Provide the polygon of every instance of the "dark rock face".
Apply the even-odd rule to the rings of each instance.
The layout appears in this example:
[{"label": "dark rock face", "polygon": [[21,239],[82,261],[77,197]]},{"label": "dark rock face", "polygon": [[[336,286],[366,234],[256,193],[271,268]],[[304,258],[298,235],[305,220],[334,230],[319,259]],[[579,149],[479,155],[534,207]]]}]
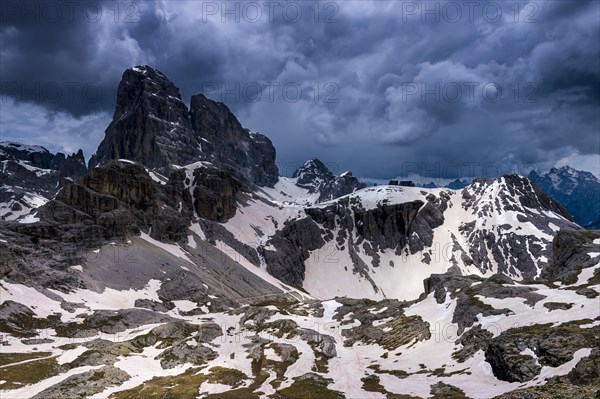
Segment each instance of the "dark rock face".
[{"label": "dark rock face", "polygon": [[358,234],[357,245],[367,241],[372,251],[388,249],[395,249],[398,255],[407,246],[410,253],[415,253],[432,244],[433,234],[433,229],[444,223],[443,211],[447,208],[447,197],[442,193],[441,197],[429,196],[426,204],[419,200],[391,205],[381,205],[372,209],[364,209],[360,203],[343,199],[332,205],[324,208],[310,208],[305,210],[314,220],[323,225],[325,229],[332,230],[336,228],[336,219],[341,231],[336,239],[339,246],[343,244],[354,228]]},{"label": "dark rock face", "polygon": [[296,185],[303,188],[308,189],[310,193],[320,193],[317,202],[325,202],[351,193],[367,186],[363,183],[359,182],[350,172],[346,172],[336,177],[320,160],[313,158],[307,162],[293,173],[293,178],[297,178]]},{"label": "dark rock face", "polygon": [[402,248],[408,243],[408,232],[411,225],[423,203],[420,201],[414,201],[396,205],[387,205],[366,211],[355,212],[356,228],[361,237],[373,243],[374,248]]},{"label": "dark rock face", "polygon": [[[105,233],[105,237],[127,237],[133,234],[138,234],[141,228],[152,228],[151,233],[152,237],[178,241],[182,239],[188,223],[181,214],[177,214],[173,209],[162,208],[161,204],[172,201],[162,193],[158,184],[153,181],[141,165],[118,162],[110,162],[104,167],[94,168],[77,183],[66,185],[56,198],[57,201],[90,217]],[[60,215],[51,209],[46,208],[39,211],[45,216],[55,219]]]},{"label": "dark rock face", "polygon": [[212,168],[199,168],[194,171],[193,192],[194,204],[194,208],[198,216],[205,219],[218,222],[225,222],[235,215],[237,202],[242,199],[242,193],[248,193],[249,190],[245,184],[220,169]]},{"label": "dark rock face", "polygon": [[576,364],[575,368],[570,371],[568,375],[569,379],[575,384],[580,385],[594,384],[599,387],[600,383],[600,348],[594,348],[589,356],[582,359]]},{"label": "dark rock face", "polygon": [[309,251],[315,250],[323,246],[325,242],[322,238],[320,230],[317,224],[312,220],[308,218],[304,218],[288,224],[275,236],[270,239],[269,243],[273,245],[276,249],[275,251],[262,249],[262,254],[267,264],[267,271],[275,277],[288,284],[295,286],[301,286],[304,279],[305,266],[304,263],[309,257]]},{"label": "dark rock face", "polygon": [[248,129],[244,129],[225,104],[208,99],[202,93],[192,97],[190,108],[190,119],[197,139],[202,149],[200,159],[211,162],[216,166],[247,181],[252,182],[260,186],[273,186],[278,180],[278,170],[275,164],[275,150],[271,142],[266,136],[256,133],[251,133]]},{"label": "dark rock face", "polygon": [[553,259],[549,266],[543,270],[541,277],[552,281],[557,280],[567,283],[573,283],[577,281],[577,277],[582,269],[589,267],[595,266],[597,262],[590,257],[589,252],[598,252],[600,249],[600,245],[592,242],[600,237],[600,231],[558,231],[552,242],[553,254]]},{"label": "dark rock face", "polygon": [[50,168],[58,171],[59,177],[62,180],[68,178],[76,178],[84,175],[87,171],[83,151],[80,149],[77,153],[66,156],[62,153],[57,153],[51,163]]},{"label": "dark rock face", "polygon": [[468,330],[457,339],[456,343],[462,345],[461,349],[453,353],[452,357],[461,363],[475,355],[480,350],[485,350],[489,342],[493,338],[493,334],[477,325]]},{"label": "dark rock face", "polygon": [[139,162],[151,168],[168,168],[173,164],[181,165],[193,162],[199,153],[198,144],[192,131],[186,105],[182,102],[179,90],[163,73],[149,66],[142,66],[126,70],[118,87],[116,109],[111,123],[106,130],[106,135],[95,154],[90,160],[90,168],[111,160],[123,158]]},{"label": "dark rock face", "polygon": [[106,135],[89,164],[93,167],[111,160],[127,159],[139,162],[151,169],[156,169],[166,173],[175,165],[185,165],[201,160],[207,161],[248,183],[271,187],[278,181],[278,170],[275,164],[275,150],[270,140],[261,134],[254,134],[243,128],[237,119],[223,103],[214,102],[200,94],[192,97],[190,111],[183,102],[178,88],[161,72],[149,66],[140,66],[126,70],[119,85],[115,112],[111,123],[106,130]]},{"label": "dark rock face", "polygon": [[212,167],[199,167],[188,176],[181,170],[174,170],[167,184],[160,184],[154,181],[142,165],[126,162],[112,161],[104,165],[93,169],[76,183],[68,183],[53,201],[39,211],[43,219],[60,223],[93,223],[102,230],[104,238],[121,237],[139,234],[140,229],[148,230],[153,238],[170,241],[180,241],[185,240],[187,227],[192,219],[197,215],[210,221],[224,222],[235,215],[237,203],[248,189],[244,184],[227,173]]},{"label": "dark rock face", "polygon": [[591,172],[580,171],[567,166],[559,168],[553,168],[547,173],[539,174],[533,171],[528,175],[529,179],[537,185],[552,198],[557,201],[565,207],[573,217],[578,224],[586,228],[600,228],[600,209],[597,204],[600,203],[600,181]]}]

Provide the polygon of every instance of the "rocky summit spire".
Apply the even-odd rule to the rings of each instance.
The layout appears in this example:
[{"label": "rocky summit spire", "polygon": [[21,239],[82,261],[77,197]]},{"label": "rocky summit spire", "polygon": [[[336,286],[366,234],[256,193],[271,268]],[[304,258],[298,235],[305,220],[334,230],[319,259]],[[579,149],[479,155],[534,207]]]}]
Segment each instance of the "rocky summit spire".
[{"label": "rocky summit spire", "polygon": [[278,169],[275,163],[275,150],[270,140],[265,136],[245,129],[225,104],[213,101],[200,94],[192,96],[190,112],[182,101],[179,89],[161,72],[149,66],[137,66],[125,71],[118,88],[116,107],[113,120],[106,130],[106,135],[90,162],[90,168],[112,159],[127,159],[139,162],[150,168],[168,169],[173,165],[183,165],[202,160],[208,161],[248,183],[264,186],[272,186],[278,181]]},{"label": "rocky summit spire", "polygon": [[182,102],[179,90],[163,73],[149,66],[138,66],[126,70],[118,87],[115,112],[111,123],[106,130],[106,134],[97,151],[90,161],[90,168],[109,160],[123,158],[139,162],[151,168],[167,168],[174,164],[186,164],[198,157],[200,150],[190,124],[187,106]]}]

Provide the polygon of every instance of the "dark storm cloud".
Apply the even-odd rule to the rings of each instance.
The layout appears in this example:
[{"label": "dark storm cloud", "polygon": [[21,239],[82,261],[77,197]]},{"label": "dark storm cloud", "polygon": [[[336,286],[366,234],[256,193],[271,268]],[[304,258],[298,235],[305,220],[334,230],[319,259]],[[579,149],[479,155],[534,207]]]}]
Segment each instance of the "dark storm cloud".
[{"label": "dark storm cloud", "polygon": [[[424,174],[456,175],[451,169],[458,164],[477,164],[482,175],[486,164],[497,163],[507,170],[515,165],[550,164],[563,158],[600,153],[599,3],[595,1],[537,1],[501,2],[417,2],[413,1],[373,2],[358,1],[328,2],[281,2],[271,14],[265,3],[192,1],[107,2],[4,1],[0,28],[3,103],[13,116],[2,120],[2,135],[15,139],[17,130],[23,141],[39,137],[39,131],[49,127],[16,127],[15,115],[26,114],[26,104],[35,103],[46,117],[37,119],[55,127],[60,120],[60,141],[85,142],[88,154],[94,150],[113,109],[115,88],[125,67],[146,63],[161,69],[180,88],[186,103],[192,94],[202,91],[228,104],[246,126],[271,136],[277,148],[280,165],[295,165],[314,155],[363,176],[392,177],[420,162]],[[43,14],[44,4],[55,4],[63,14],[62,19]],[[282,91],[285,85],[302,88],[298,99]],[[261,87],[260,101],[242,90]],[[437,165],[452,165],[445,171],[436,171]],[[252,13],[256,7],[263,14],[259,17]],[[67,125],[77,130],[69,134]],[[298,8],[303,14],[295,19]]]}]

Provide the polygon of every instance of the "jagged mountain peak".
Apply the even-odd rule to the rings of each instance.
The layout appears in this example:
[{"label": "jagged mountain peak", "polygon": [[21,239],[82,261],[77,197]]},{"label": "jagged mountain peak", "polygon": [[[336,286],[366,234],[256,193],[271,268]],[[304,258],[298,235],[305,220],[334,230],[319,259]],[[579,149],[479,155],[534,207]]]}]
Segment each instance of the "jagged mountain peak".
[{"label": "jagged mountain peak", "polygon": [[106,130],[106,134],[96,153],[90,160],[90,168],[114,159],[130,159],[141,163],[150,168],[169,169],[173,164],[180,165],[189,163],[196,159],[199,152],[198,143],[192,130],[187,107],[181,100],[179,89],[161,72],[149,66],[140,66],[128,69],[124,72],[118,87],[115,111],[112,121]]},{"label": "jagged mountain peak", "polygon": [[584,179],[589,180],[598,181],[598,179],[593,173],[586,171],[578,170],[568,165],[557,168],[555,167],[550,169],[546,176],[550,176],[555,175],[563,178],[580,179]]},{"label": "jagged mountain peak", "polygon": [[322,202],[331,200],[351,193],[367,186],[363,183],[359,182],[357,178],[353,176],[351,172],[344,172],[338,176],[334,175],[324,163],[317,158],[311,158],[295,171],[292,176],[296,181],[296,185],[307,190],[312,194],[318,193],[320,195],[316,202]]},{"label": "jagged mountain peak", "polygon": [[330,180],[335,178],[334,174],[330,171],[324,163],[317,158],[312,158],[308,160],[293,173],[292,177],[298,179],[298,185],[309,185],[312,187],[316,187],[319,182],[317,179],[322,180]]},{"label": "jagged mountain peak", "polygon": [[78,165],[73,173],[63,173],[64,177],[74,175],[82,175],[86,171],[83,151],[81,148],[75,153],[69,155],[61,152],[52,153],[43,146],[26,144],[15,142],[4,141],[0,143],[0,161],[19,161],[35,168],[56,170],[59,171],[65,167],[65,163],[73,166]]},{"label": "jagged mountain peak", "polygon": [[139,65],[131,67],[126,70],[127,71],[131,70],[137,73],[146,74],[154,74],[159,75],[166,78],[166,75],[159,70],[149,65],[145,64],[143,65]]},{"label": "jagged mountain peak", "polygon": [[476,201],[483,202],[488,202],[494,206],[496,213],[500,214],[507,211],[514,210],[524,207],[532,209],[537,209],[542,208],[561,216],[567,220],[572,222],[572,218],[568,211],[559,203],[550,197],[528,178],[514,174],[509,174],[493,179],[481,178],[477,178],[463,190],[463,197],[468,198],[476,198]]},{"label": "jagged mountain peak", "polygon": [[258,133],[252,133],[242,125],[226,105],[212,100],[201,94],[194,95],[191,99],[189,110],[182,100],[179,90],[162,72],[150,66],[144,65],[130,68],[125,71],[118,88],[116,106],[114,116],[96,153],[90,160],[90,168],[115,159],[129,159],[140,163],[149,168],[164,172],[176,166],[186,165],[199,161],[207,161],[250,184],[272,187],[277,181],[279,173],[275,161],[276,153],[271,141],[265,136]]},{"label": "jagged mountain peak", "polygon": [[165,74],[158,70],[149,66],[145,65],[130,68],[124,71],[121,81],[118,88],[117,99],[117,103],[115,111],[114,119],[118,118],[129,109],[142,106],[144,103],[140,97],[148,97],[145,101],[172,101],[181,102],[181,95],[179,89]]}]

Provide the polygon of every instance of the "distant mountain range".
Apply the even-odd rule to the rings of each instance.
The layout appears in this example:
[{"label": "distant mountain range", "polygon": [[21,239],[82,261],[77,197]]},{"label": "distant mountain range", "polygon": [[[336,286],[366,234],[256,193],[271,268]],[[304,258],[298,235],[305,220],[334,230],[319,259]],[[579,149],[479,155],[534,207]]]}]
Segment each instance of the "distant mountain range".
[{"label": "distant mountain range", "polygon": [[571,214],[575,222],[587,229],[600,229],[600,180],[590,172],[576,170],[568,166],[564,166],[560,168],[552,168],[549,172],[539,174],[535,171],[530,172],[528,176],[530,180],[538,185],[549,195],[564,206]]},{"label": "distant mountain range", "polygon": [[45,147],[11,142],[0,142],[0,220],[13,220],[30,213],[30,211],[44,204],[54,197],[59,190],[65,183],[85,174],[87,170],[82,150],[67,156],[61,153],[52,154]]}]

